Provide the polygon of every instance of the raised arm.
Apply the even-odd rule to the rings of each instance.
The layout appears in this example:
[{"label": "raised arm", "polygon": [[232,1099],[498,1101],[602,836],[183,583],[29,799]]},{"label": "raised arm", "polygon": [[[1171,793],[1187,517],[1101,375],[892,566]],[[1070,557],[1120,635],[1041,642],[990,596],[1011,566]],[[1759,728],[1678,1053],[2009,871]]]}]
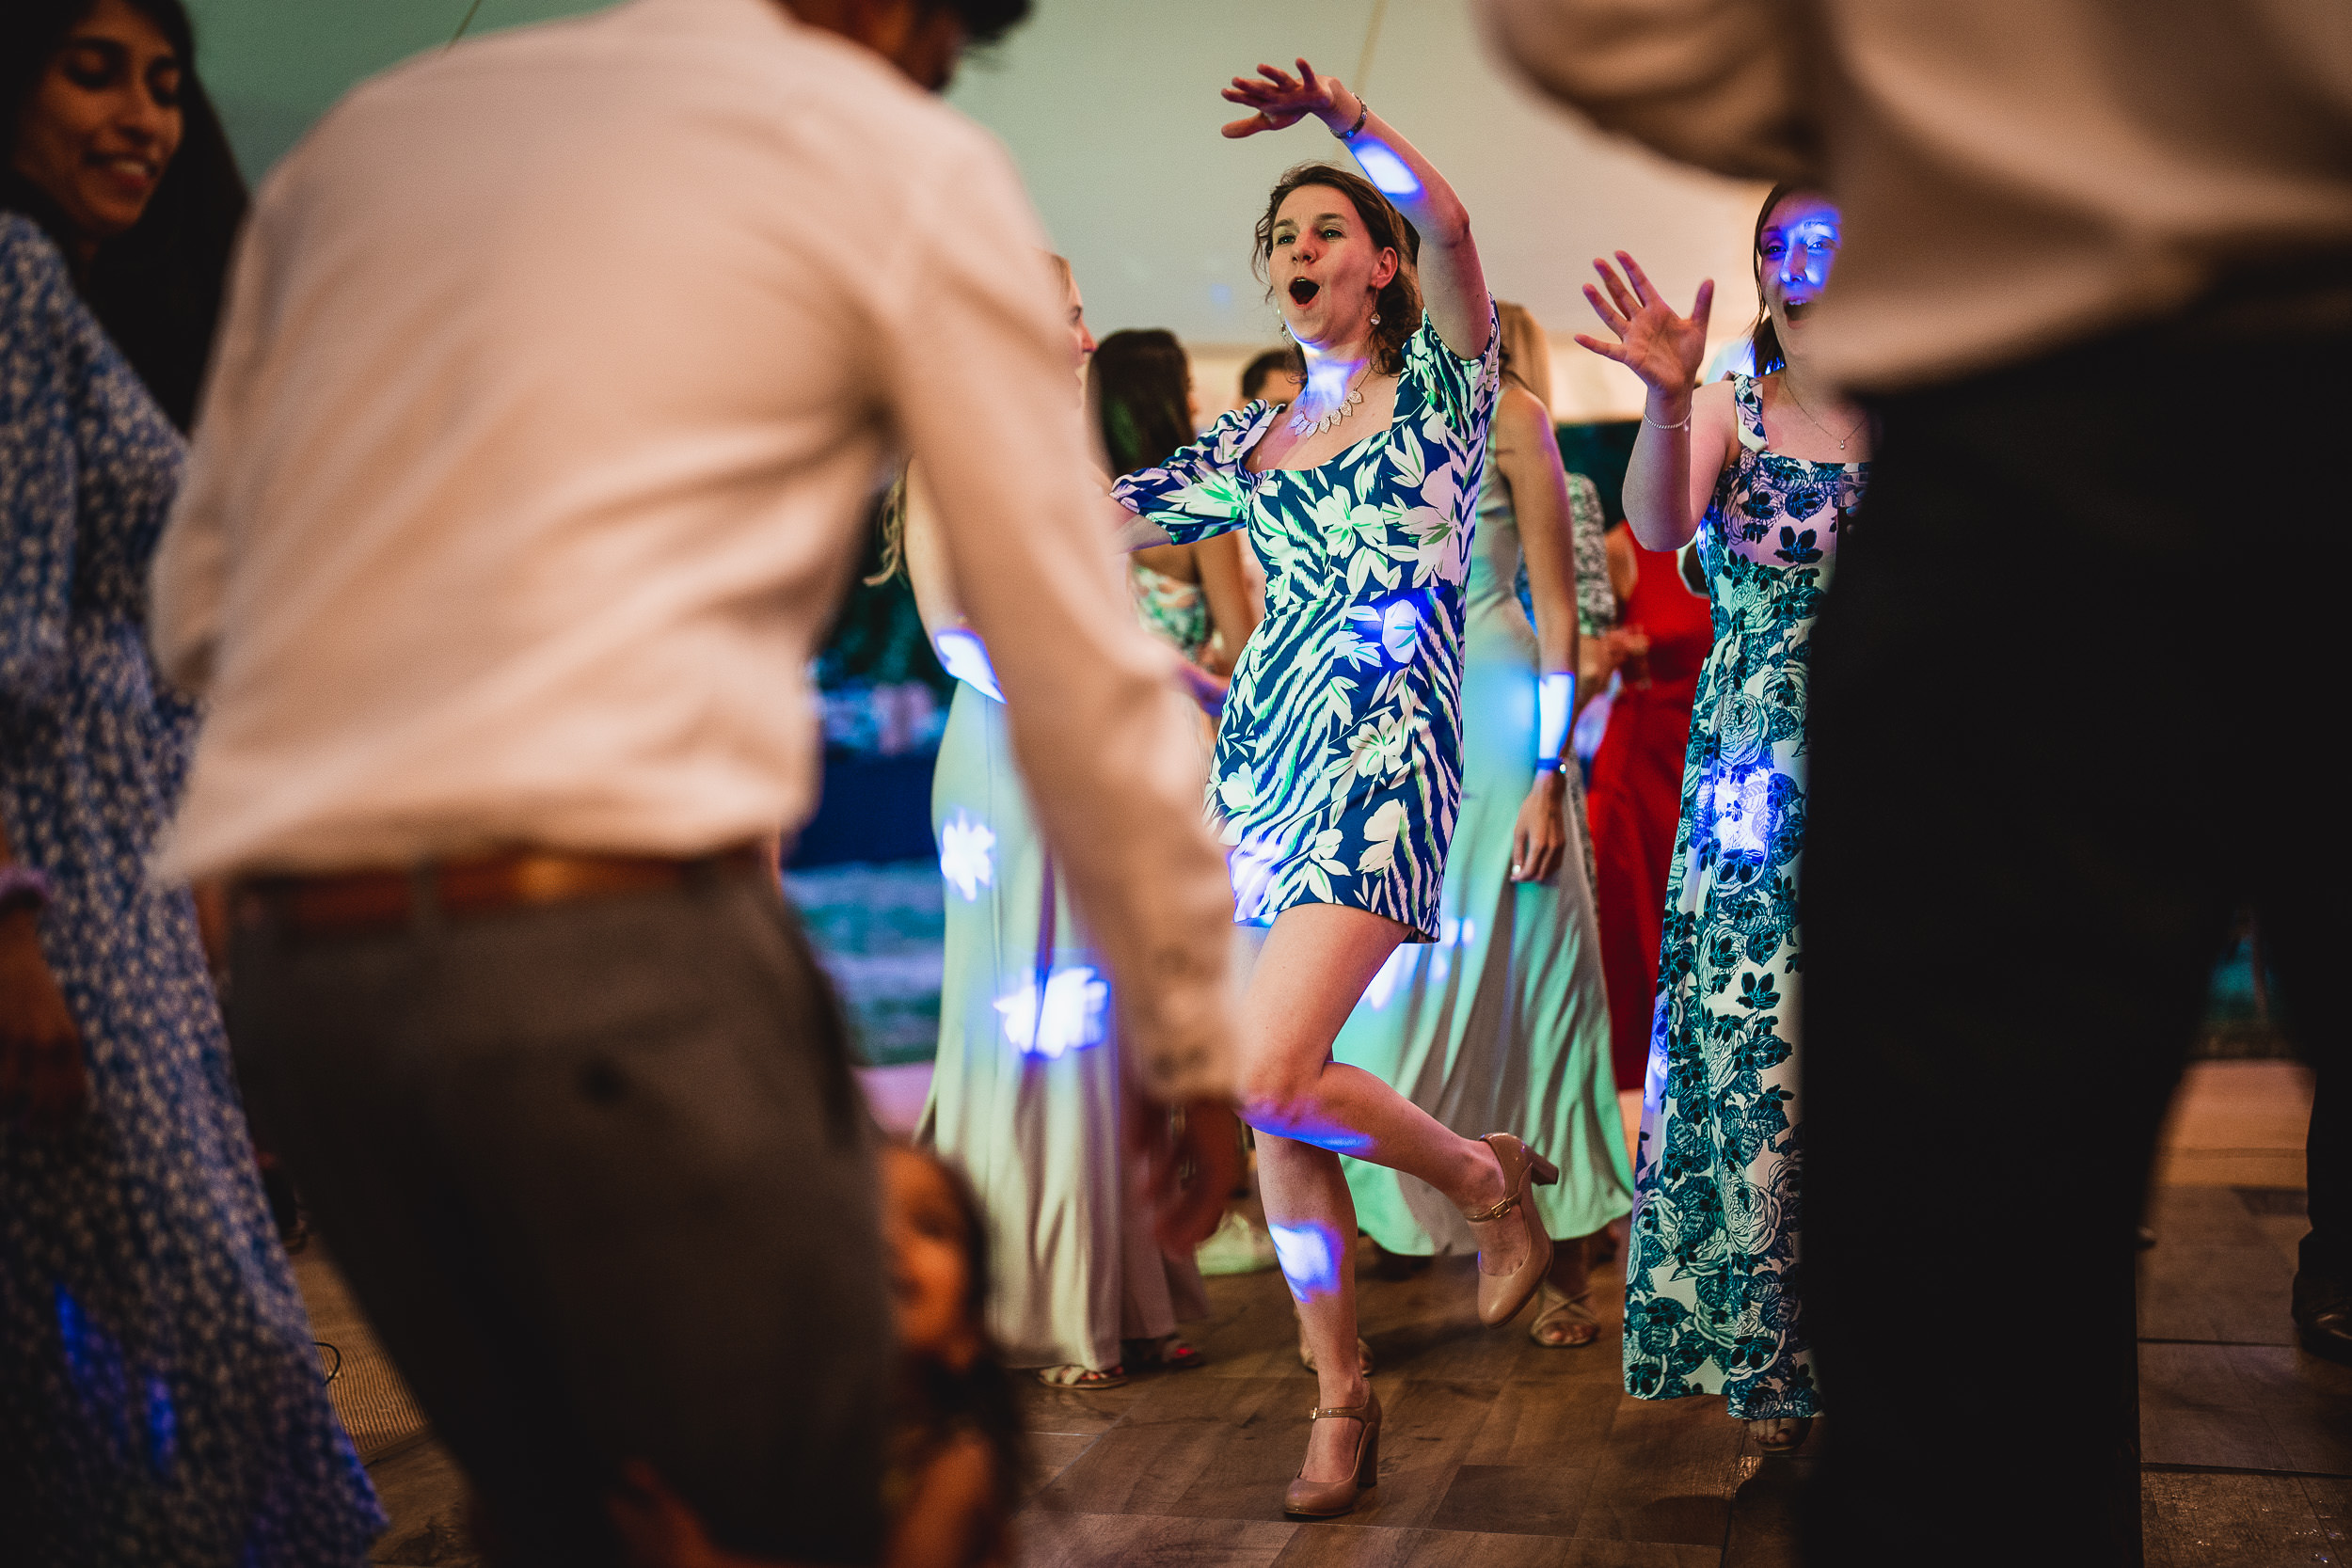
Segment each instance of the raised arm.
[{"label": "raised arm", "polygon": [[1589,284],[1582,291],[1615,341],[1578,334],[1577,343],[1632,370],[1646,388],[1645,408],[1629,466],[1624,493],[1627,518],[1639,543],[1652,550],[1677,549],[1693,536],[1736,437],[1729,388],[1693,389],[1704,357],[1713,290],[1711,279],[1700,283],[1690,317],[1676,314],[1630,256],[1619,251],[1623,277],[1603,260],[1594,263],[1608,294]]},{"label": "raised arm", "polygon": [[1221,95],[1256,112],[1223,126],[1225,136],[1238,138],[1288,126],[1312,116],[1339,138],[1364,174],[1411,221],[1421,239],[1418,271],[1424,306],[1447,346],[1460,357],[1476,358],[1486,352],[1489,328],[1488,294],[1467,209],[1441,174],[1410,143],[1336,77],[1319,74],[1301,57],[1295,74],[1262,63],[1257,78],[1236,77]]}]

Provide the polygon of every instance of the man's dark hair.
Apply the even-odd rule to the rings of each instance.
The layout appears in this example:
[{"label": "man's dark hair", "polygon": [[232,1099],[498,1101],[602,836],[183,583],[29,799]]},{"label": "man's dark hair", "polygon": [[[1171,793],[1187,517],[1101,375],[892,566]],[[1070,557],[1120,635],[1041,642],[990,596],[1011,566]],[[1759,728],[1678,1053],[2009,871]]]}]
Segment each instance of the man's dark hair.
[{"label": "man's dark hair", "polygon": [[1250,360],[1242,372],[1240,386],[1242,399],[1246,403],[1258,400],[1268,379],[1279,373],[1287,373],[1304,382],[1305,374],[1302,357],[1295,345],[1265,350]]},{"label": "man's dark hair", "polygon": [[1015,26],[1027,18],[1031,8],[1030,0],[932,0],[925,8],[928,12],[946,8],[957,14],[962,24],[967,40],[971,45],[982,46],[997,42]]},{"label": "man's dark hair", "polygon": [[[217,321],[230,255],[247,204],[246,189],[223,130],[196,72],[193,30],[181,0],[125,0],[162,31],[181,61],[182,140],[151,199],[133,229],[103,243],[87,264],[79,258],[77,237],[54,198],[13,167],[13,157],[0,161],[0,209],[15,211],[40,224],[63,249],[80,294],[173,422],[189,429]],[[68,35],[94,9],[95,0],[6,0],[0,7],[0,122],[14,144],[30,100]]]}]

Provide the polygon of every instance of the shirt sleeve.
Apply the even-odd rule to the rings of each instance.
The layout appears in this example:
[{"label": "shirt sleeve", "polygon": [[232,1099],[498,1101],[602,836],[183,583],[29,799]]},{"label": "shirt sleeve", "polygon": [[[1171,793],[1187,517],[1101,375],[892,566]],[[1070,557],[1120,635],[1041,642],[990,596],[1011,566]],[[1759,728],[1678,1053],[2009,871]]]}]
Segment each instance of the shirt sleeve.
[{"label": "shirt sleeve", "polygon": [[61,255],[30,221],[0,213],[0,712],[39,707],[58,691],[67,676],[71,593],[75,566],[77,480],[71,398],[103,341],[74,296]]},{"label": "shirt sleeve", "polygon": [[930,482],[954,593],[986,644],[1005,695],[1013,745],[1041,828],[1112,979],[1126,1072],[1151,1096],[1167,1101],[1232,1093],[1232,897],[1221,857],[1201,821],[1204,766],[1176,682],[1175,657],[1138,626],[1119,577],[1109,521],[1092,468],[1040,229],[1003,151],[971,127],[955,123],[932,143],[937,162],[906,196],[900,243],[861,285],[872,291],[873,334],[886,401]]},{"label": "shirt sleeve", "polygon": [[1675,159],[1733,177],[1769,181],[1819,177],[1820,129],[1808,111],[1799,77],[1810,46],[1801,9],[1787,0],[1482,0],[1485,24],[1499,54],[1543,90],[1581,110],[1601,128],[1625,134]]},{"label": "shirt sleeve", "polygon": [[1192,544],[1247,526],[1247,499],[1242,477],[1244,462],[1254,435],[1274,411],[1261,400],[1222,415],[1200,439],[1176,452],[1159,467],[1139,470],[1116,482],[1111,495],[1131,511],[1162,528],[1176,544]]},{"label": "shirt sleeve", "polygon": [[1418,387],[1428,407],[1435,410],[1454,436],[1472,444],[1482,443],[1491,426],[1501,385],[1499,311],[1489,296],[1489,330],[1484,354],[1469,359],[1456,355],[1447,344],[1425,310],[1420,325],[1406,342],[1403,378]]}]

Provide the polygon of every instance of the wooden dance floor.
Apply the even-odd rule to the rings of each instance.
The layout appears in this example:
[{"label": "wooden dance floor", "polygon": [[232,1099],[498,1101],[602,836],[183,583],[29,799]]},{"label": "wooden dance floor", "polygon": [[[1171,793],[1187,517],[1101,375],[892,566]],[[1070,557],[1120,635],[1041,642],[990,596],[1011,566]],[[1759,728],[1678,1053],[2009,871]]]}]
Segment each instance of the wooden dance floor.
[{"label": "wooden dance floor", "polygon": [[[1713,1398],[1654,1404],[1625,1398],[1619,1383],[1613,1267],[1594,1293],[1611,1328],[1593,1348],[1548,1352],[1527,1341],[1522,1325],[1486,1332],[1475,1323],[1468,1260],[1450,1259],[1405,1281],[1366,1280],[1361,1298],[1386,1417],[1381,1484],[1354,1516],[1334,1524],[1282,1521],[1279,1497],[1301,1453],[1314,1381],[1296,1364],[1294,1319],[1273,1273],[1211,1280],[1214,1316],[1195,1337],[1211,1359],[1201,1370],[1140,1377],[1122,1389],[1085,1395],[1035,1388],[1026,1399],[1037,1473],[1022,1522],[1024,1568],[1184,1568],[1229,1564],[1368,1568],[1749,1568],[1795,1563],[1791,1505],[1812,1459],[1762,1459]],[[2160,1242],[2146,1257],[2141,1293],[2141,1414],[2147,1561],[2157,1568],[2281,1568],[2352,1560],[2352,1373],[2294,1348],[2287,1296],[2301,1218],[2306,1079],[2289,1063],[2201,1063],[2178,1109],[2151,1219]],[[422,1435],[372,1465],[395,1525],[376,1552],[380,1563],[453,1565],[476,1561],[459,1528],[460,1478]],[[1988,1215],[1979,1243],[1984,1296],[1949,1303],[1948,1333],[1964,1338],[1969,1312],[2036,1310],[2000,1259],[2002,1228],[2048,1217]],[[1969,1499],[1969,1450],[1959,1442],[1918,1457],[1920,1528]],[[321,1314],[320,1335],[364,1357],[363,1331],[345,1308]],[[310,1255],[297,1260],[315,1303],[333,1307],[331,1270]],[[1817,1426],[1815,1445],[1836,1441],[1835,1417]]]}]

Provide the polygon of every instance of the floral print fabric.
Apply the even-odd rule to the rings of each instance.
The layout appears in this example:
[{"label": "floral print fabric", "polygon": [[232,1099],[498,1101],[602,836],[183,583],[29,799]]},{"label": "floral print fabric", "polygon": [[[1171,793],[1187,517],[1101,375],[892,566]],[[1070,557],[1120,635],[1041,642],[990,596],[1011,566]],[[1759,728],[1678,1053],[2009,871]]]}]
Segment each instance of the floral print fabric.
[{"label": "floral print fabric", "polygon": [[0,1560],[73,1568],[135,1563],[168,1568],[325,1568],[361,1564],[385,1521],[326,1393],[305,1310],[264,1205],[187,890],[153,886],[145,864],[178,791],[195,723],[192,709],[155,685],[145,647],[145,574],[185,460],[179,436],[73,293],[62,258],[35,225],[0,213],[0,808],[16,858],[47,873],[56,895],[42,919],[43,946],[84,1038],[92,1101],[77,1125],[59,1134],[0,1127]]},{"label": "floral print fabric", "polygon": [[1797,1097],[1802,947],[1796,895],[1805,816],[1805,711],[1809,633],[1848,514],[1862,497],[1868,466],[1790,459],[1767,449],[1756,383],[1734,378],[1740,450],[1719,482],[1696,542],[1709,588],[1715,642],[1699,677],[1684,774],[1682,814],[1670,877],[1636,1169],[1637,1207],[1628,1275],[1624,1364],[1628,1391],[1653,1400],[1723,1391],[1734,1418],[1807,1417],[1819,1412],[1812,1360],[1799,1308],[1802,1130]]},{"label": "floral print fabric", "polygon": [[1225,415],[1194,445],[1118,483],[1114,495],[1184,544],[1245,527],[1267,574],[1267,616],[1240,657],[1212,769],[1208,806],[1232,851],[1238,921],[1265,924],[1290,906],[1315,901],[1362,909],[1407,925],[1424,941],[1437,938],[1445,857],[1460,803],[1463,601],[1479,485],[1499,382],[1492,302],[1486,349],[1479,359],[1454,356],[1426,316],[1407,342],[1391,422],[1315,468],[1249,472],[1245,461],[1279,412],[1260,400]]}]

